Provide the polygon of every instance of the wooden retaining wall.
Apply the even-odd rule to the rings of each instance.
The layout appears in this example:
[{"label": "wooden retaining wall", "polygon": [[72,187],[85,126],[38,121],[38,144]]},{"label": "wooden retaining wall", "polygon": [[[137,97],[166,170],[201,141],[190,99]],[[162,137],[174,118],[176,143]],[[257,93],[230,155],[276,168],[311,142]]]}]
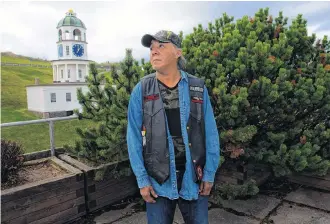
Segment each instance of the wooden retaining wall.
[{"label": "wooden retaining wall", "polygon": [[29,161],[30,164],[49,160],[51,162],[57,166],[69,172],[63,176],[52,178],[48,178],[44,180],[26,184],[1,191],[1,223],[12,223],[16,224],[23,223],[44,224],[49,223],[55,224],[64,223],[86,214],[84,188],[84,177],[83,172],[73,167],[54,157],[49,157],[51,158],[33,161]]},{"label": "wooden retaining wall", "polygon": [[236,163],[229,161],[230,162],[225,162],[218,170],[216,174],[215,181],[216,184],[233,184],[242,185],[251,179],[255,180],[257,185],[259,186],[265,182],[271,174],[270,170],[267,166],[259,164],[237,163]]},{"label": "wooden retaining wall", "polygon": [[311,175],[313,174],[305,173],[299,173],[301,174],[295,173],[293,174],[288,176],[288,180],[291,182],[307,186],[313,187],[319,189],[330,191],[330,170],[327,175],[323,176]]},{"label": "wooden retaining wall", "polygon": [[106,169],[111,169],[115,164],[111,163],[96,167],[91,167],[67,155],[63,154],[58,156],[59,158],[73,166],[79,169],[85,173],[85,184],[86,204],[86,208],[87,212],[92,212],[101,208],[105,206],[110,205],[127,197],[132,196],[138,193],[139,189],[137,185],[135,176],[132,174],[131,176],[125,177],[118,179],[106,175],[103,180],[95,181],[96,172]]}]

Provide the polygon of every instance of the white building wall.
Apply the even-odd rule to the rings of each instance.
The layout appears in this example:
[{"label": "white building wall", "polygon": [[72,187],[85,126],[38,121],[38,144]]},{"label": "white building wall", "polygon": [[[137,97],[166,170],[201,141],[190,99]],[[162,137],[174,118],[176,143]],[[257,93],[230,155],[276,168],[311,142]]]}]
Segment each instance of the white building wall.
[{"label": "white building wall", "polygon": [[[32,111],[41,112],[54,112],[67,111],[71,111],[78,108],[81,112],[81,106],[78,101],[77,96],[77,88],[81,88],[84,94],[89,91],[89,90],[87,85],[76,85],[68,84],[67,86],[64,84],[55,84],[48,86],[27,86],[27,92],[28,110]],[[51,102],[51,93],[56,93],[56,102]],[[71,101],[67,102],[66,99],[66,93],[71,93]],[[105,85],[101,85],[102,90]]]},{"label": "white building wall", "polygon": [[40,87],[36,86],[37,87],[27,87],[27,102],[28,110],[31,111],[45,112],[44,109],[45,108],[44,101],[45,103],[44,98],[43,89],[40,85]]},{"label": "white building wall", "polygon": [[[70,111],[76,109],[80,109],[81,107],[77,99],[77,90],[78,88],[82,88],[83,92],[89,91],[88,90],[87,84],[86,86],[75,86],[69,85],[71,86],[56,86],[58,87],[48,86],[44,87],[43,92],[45,101],[44,102],[44,107],[46,112],[66,111]],[[51,102],[51,93],[55,93],[56,95],[56,102]],[[71,93],[71,101],[69,102],[66,101],[66,93]]]}]

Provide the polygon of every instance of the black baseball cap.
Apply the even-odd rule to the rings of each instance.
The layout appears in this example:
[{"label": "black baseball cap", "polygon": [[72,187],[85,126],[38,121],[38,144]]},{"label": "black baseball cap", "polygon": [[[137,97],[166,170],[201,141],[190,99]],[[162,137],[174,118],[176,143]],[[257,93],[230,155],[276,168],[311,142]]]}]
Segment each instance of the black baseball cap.
[{"label": "black baseball cap", "polygon": [[163,30],[161,30],[154,35],[148,34],[146,34],[143,36],[141,41],[143,46],[148,48],[151,46],[151,42],[152,40],[156,40],[163,43],[171,43],[178,47],[179,48],[181,48],[181,41],[180,37],[171,31]]}]

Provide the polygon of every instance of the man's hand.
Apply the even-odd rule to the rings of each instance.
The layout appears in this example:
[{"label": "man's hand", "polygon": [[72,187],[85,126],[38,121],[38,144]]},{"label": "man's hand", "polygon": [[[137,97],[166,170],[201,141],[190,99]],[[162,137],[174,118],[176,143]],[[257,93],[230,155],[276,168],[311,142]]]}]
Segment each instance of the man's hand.
[{"label": "man's hand", "polygon": [[155,192],[152,186],[148,186],[140,189],[140,193],[144,200],[149,203],[154,203],[157,202],[153,199],[155,198],[159,197],[158,196]]},{"label": "man's hand", "polygon": [[213,186],[213,183],[209,182],[203,182],[205,181],[201,182],[199,189],[200,196],[201,195],[207,196],[210,195],[210,192]]}]

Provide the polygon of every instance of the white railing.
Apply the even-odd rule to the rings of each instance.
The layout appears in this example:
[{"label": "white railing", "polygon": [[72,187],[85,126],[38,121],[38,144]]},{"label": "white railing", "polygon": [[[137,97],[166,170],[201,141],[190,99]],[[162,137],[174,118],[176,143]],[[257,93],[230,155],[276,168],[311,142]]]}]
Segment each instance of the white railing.
[{"label": "white railing", "polygon": [[25,121],[13,122],[0,124],[0,126],[1,128],[6,127],[19,126],[33,124],[44,123],[48,123],[49,125],[50,144],[51,150],[51,155],[54,156],[55,156],[55,147],[54,128],[54,122],[58,121],[75,119],[79,117],[75,115],[71,115],[73,116],[64,117],[50,118],[34,120]]}]

